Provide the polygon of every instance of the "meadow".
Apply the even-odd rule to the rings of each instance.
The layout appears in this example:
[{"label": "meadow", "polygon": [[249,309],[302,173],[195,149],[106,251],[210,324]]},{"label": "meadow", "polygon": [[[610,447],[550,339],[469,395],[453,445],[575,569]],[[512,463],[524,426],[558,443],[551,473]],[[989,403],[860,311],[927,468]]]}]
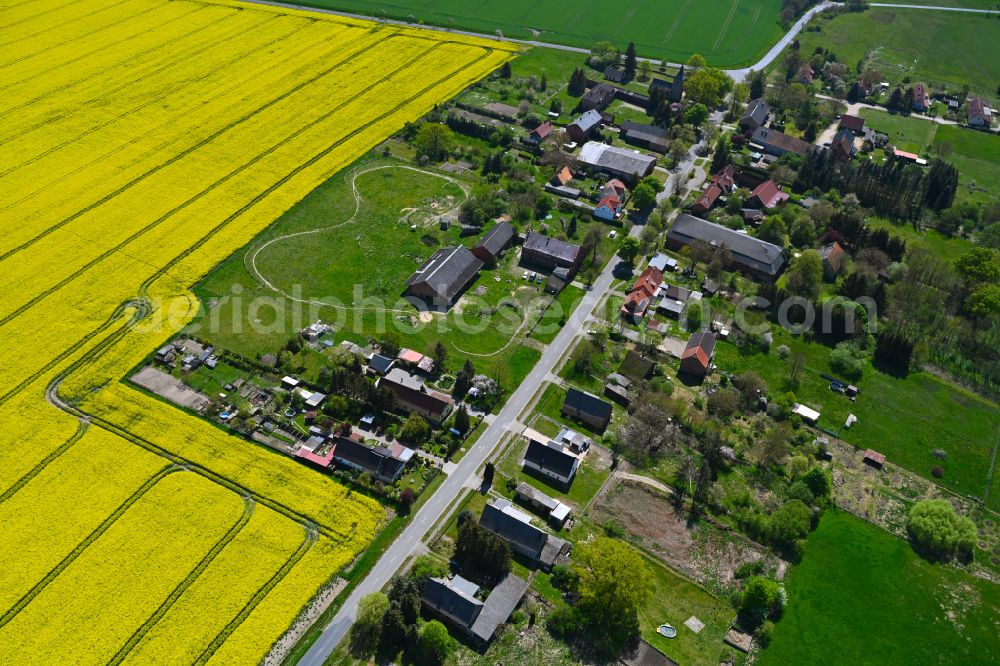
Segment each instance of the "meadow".
[{"label": "meadow", "polygon": [[504,384],[515,387],[538,359],[538,349],[517,344],[541,315],[541,338],[555,337],[561,315],[553,314],[575,305],[582,293],[571,286],[556,303],[535,284],[524,282],[513,250],[494,268],[484,268],[465,293],[461,302],[444,314],[421,320],[415,307],[403,299],[406,279],[437,249],[462,243],[472,247],[479,237],[460,238],[457,223],[441,231],[438,217],[453,219],[471,184],[440,172],[417,168],[382,157],[369,157],[318,187],[253,241],[221,264],[196,287],[196,294],[211,307],[189,328],[192,333],[232,351],[251,356],[280,350],[292,334],[319,318],[336,327],[337,337],[363,342],[393,330],[404,336],[407,346],[429,354],[439,340],[446,345],[454,371],[468,358],[483,372],[494,374],[499,369]]},{"label": "meadow", "polygon": [[389,135],[513,56],[508,47],[485,41],[217,0],[151,0],[74,2],[39,0],[0,7],[0,81],[5,122],[0,130],[0,333],[0,500],[5,568],[0,604],[0,654],[28,663],[152,663],[167,653],[187,663],[258,663],[320,589],[370,544],[387,517],[383,507],[300,465],[246,443],[123,384],[124,373],[192,320],[200,305],[190,289],[207,272],[321,183]]},{"label": "meadow", "polygon": [[[885,454],[888,460],[931,480],[933,467],[942,467],[944,475],[937,483],[958,493],[983,497],[988,483],[991,461],[1000,426],[1000,411],[995,404],[927,373],[919,372],[900,377],[884,373],[869,365],[861,379],[853,382],[861,391],[856,402],[850,402],[844,395],[830,391],[829,384],[819,373],[837,374],[829,366],[829,348],[819,343],[805,341],[777,328],[774,332],[774,346],[769,354],[744,354],[732,344],[724,343],[717,347],[717,364],[720,370],[736,373],[751,369],[763,378],[772,393],[778,395],[792,390],[799,401],[821,412],[819,425],[861,449],[871,448]],[[774,349],[786,344],[793,353],[801,353],[806,359],[805,369],[797,385],[790,384],[788,362],[780,359]],[[849,429],[844,427],[847,416],[853,412],[859,420]],[[937,448],[947,452],[947,460],[941,460],[931,454]],[[991,506],[996,505],[991,495]]]},{"label": "meadow", "polygon": [[488,0],[472,4],[458,0],[445,0],[431,4],[421,0],[395,0],[391,3],[378,0],[302,0],[301,4],[411,22],[418,22],[514,38],[558,43],[589,49],[595,42],[608,40],[623,48],[632,40],[641,56],[684,62],[694,53],[699,53],[715,66],[743,66],[756,61],[777,39],[782,31],[777,19],[781,8],[781,0],[672,0],[656,3],[629,0],[623,4],[556,2],[537,3],[530,0]]},{"label": "meadow", "polygon": [[831,18],[821,14],[811,25],[820,27],[819,31],[803,31],[799,37],[802,53],[812,53],[816,47],[822,47],[836,54],[839,61],[851,67],[863,59],[883,72],[888,82],[900,83],[907,77],[914,82],[921,81],[931,87],[946,84],[954,90],[968,84],[972,93],[993,98],[1000,83],[1000,65],[995,56],[994,47],[1000,35],[1000,13],[992,16],[932,10],[873,8],[861,13],[845,13]]},{"label": "meadow", "polygon": [[790,664],[828,664],[833,654],[837,663],[864,664],[993,664],[1000,645],[995,623],[1000,609],[1000,587],[951,566],[927,563],[915,554],[909,544],[849,514],[830,509],[825,512],[816,530],[809,536],[802,562],[791,569],[784,582],[789,600],[783,617],[775,624],[771,645],[761,653],[757,662],[763,666]]}]

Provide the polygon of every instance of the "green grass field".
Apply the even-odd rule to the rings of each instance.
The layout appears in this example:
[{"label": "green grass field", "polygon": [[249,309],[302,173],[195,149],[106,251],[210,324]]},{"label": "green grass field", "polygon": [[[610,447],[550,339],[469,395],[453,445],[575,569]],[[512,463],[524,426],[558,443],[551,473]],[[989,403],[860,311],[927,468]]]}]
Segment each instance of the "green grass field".
[{"label": "green grass field", "polygon": [[960,664],[964,666],[995,664],[1000,647],[996,623],[1000,613],[1000,586],[971,576],[950,566],[932,565],[918,558],[907,543],[846,513],[828,509],[807,542],[804,558],[784,579],[789,600],[783,617],[774,627],[772,643],[757,659],[761,666],[773,666],[841,663],[854,665],[913,664]]},{"label": "green grass field", "polygon": [[[498,471],[506,477],[525,482],[552,497],[572,503],[579,512],[597,493],[610,475],[610,469],[606,466],[598,466],[596,454],[586,456],[580,466],[569,489],[565,490],[560,486],[552,485],[545,478],[524,472],[519,462],[527,449],[527,443],[520,436],[497,466]],[[512,497],[514,493],[500,483],[495,483],[496,490]]]},{"label": "green grass field", "polygon": [[[821,412],[819,425],[860,448],[871,448],[886,454],[889,460],[929,479],[934,466],[943,467],[944,475],[938,483],[957,492],[982,497],[986,489],[992,453],[1000,431],[1000,409],[994,404],[926,373],[913,373],[905,378],[895,377],[868,367],[862,379],[855,383],[862,391],[854,404],[844,396],[829,390],[829,382],[820,377],[819,372],[832,373],[828,362],[829,348],[817,343],[808,343],[777,328],[771,354],[742,355],[734,345],[723,343],[717,347],[717,364],[720,371],[740,372],[749,368],[764,378],[773,396],[792,390],[801,402]],[[782,344],[806,356],[806,369],[797,387],[790,386],[788,363],[780,359],[774,350]],[[849,413],[858,416],[858,422],[849,429],[843,427]],[[935,449],[944,449],[949,457],[943,461],[930,454]],[[991,506],[1000,506],[991,495]]]},{"label": "green grass field", "polygon": [[867,221],[870,227],[880,227],[889,230],[891,234],[902,238],[906,241],[908,249],[917,248],[922,248],[948,261],[953,261],[974,247],[973,243],[961,237],[948,237],[933,229],[919,231],[910,224],[903,222],[898,224],[883,218],[871,217]]},{"label": "green grass field", "polygon": [[[461,242],[472,246],[477,237],[459,239],[457,225],[443,232],[430,215],[444,212],[461,203],[464,196],[457,185],[439,177],[402,168],[391,160],[369,158],[330,179],[282,216],[259,237],[223,262],[195,288],[208,313],[190,327],[193,333],[231,351],[254,357],[260,353],[277,352],[296,331],[320,318],[335,327],[337,340],[346,338],[361,342],[386,330],[398,330],[406,346],[428,354],[439,339],[447,344],[450,365],[459,366],[468,356],[480,371],[493,373],[498,367],[507,387],[518,384],[540,356],[538,351],[517,343],[548,299],[537,285],[527,286],[513,262],[516,253],[509,253],[500,266],[483,271],[466,292],[462,306],[424,320],[418,317],[416,309],[401,299],[407,277],[438,248]],[[392,167],[359,174],[355,181],[362,203],[356,219],[350,220],[355,208],[350,186],[353,173],[374,166]],[[269,289],[251,275],[250,267],[253,256],[257,272],[280,291]],[[255,255],[250,252],[277,238]],[[320,230],[291,238],[286,235]]]},{"label": "green grass field", "polygon": [[776,41],[781,32],[778,17],[781,0],[662,0],[657,3],[629,0],[623,4],[595,2],[591,0],[537,3],[530,0],[484,0],[474,3],[457,0],[441,0],[431,3],[426,0],[300,0],[300,4],[358,13],[376,17],[418,22],[491,34],[502,33],[505,37],[538,40],[586,48],[601,40],[609,40],[624,48],[629,41],[635,42],[640,55],[683,62],[693,53],[701,53],[712,64],[720,66],[740,66],[752,63]]},{"label": "green grass field", "polygon": [[866,125],[888,136],[890,144],[894,145],[899,149],[929,156],[929,151],[933,141],[936,130],[941,126],[926,120],[903,115],[897,115],[874,109],[862,108],[859,113],[866,121]]},{"label": "green grass field", "polygon": [[818,45],[835,52],[838,60],[853,68],[861,59],[868,59],[871,65],[879,68],[890,82],[901,82],[907,75],[914,81],[922,81],[933,88],[935,84],[945,84],[956,89],[968,84],[973,92],[993,98],[1000,83],[1000,59],[996,58],[995,46],[1000,38],[1000,19],[984,15],[928,10],[874,8],[861,13],[846,13],[835,17],[818,19],[819,32],[803,32],[800,36],[801,52],[811,54]]}]

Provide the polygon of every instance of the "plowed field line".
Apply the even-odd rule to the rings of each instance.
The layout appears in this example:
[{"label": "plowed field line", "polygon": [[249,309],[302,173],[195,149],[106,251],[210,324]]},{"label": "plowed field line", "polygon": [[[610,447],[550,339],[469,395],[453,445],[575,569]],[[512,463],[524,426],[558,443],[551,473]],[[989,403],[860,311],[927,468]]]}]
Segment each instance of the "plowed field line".
[{"label": "plowed field line", "polygon": [[50,464],[62,455],[81,439],[86,430],[86,423],[80,422],[76,431],[67,441],[54,449],[34,467],[25,474],[0,495],[0,505],[8,500],[45,469]]},{"label": "plowed field line", "polygon": [[[145,108],[156,104],[166,98],[208,78],[218,72],[231,67],[236,63],[254,52],[268,48],[306,28],[308,26],[298,26],[292,30],[248,52],[242,52],[223,62],[195,78],[186,80],[172,88],[168,89],[162,94],[124,112],[69,139],[22,163],[10,168],[4,172],[0,173],[0,179],[54,152],[112,124]],[[243,37],[239,35],[232,38]],[[128,146],[124,144],[120,147]]]},{"label": "plowed field line", "polygon": [[[39,294],[0,319],[0,327],[5,325],[88,271],[103,260],[119,252],[133,242],[209,194],[300,136],[318,125],[329,120],[329,116],[355,101],[352,97],[333,108],[327,113],[298,128],[294,132],[206,187],[180,204],[138,230],[119,243],[103,252],[48,289]],[[374,83],[374,88],[415,63],[439,47],[435,45],[423,51]],[[352,136],[356,132],[352,132],[347,136]],[[268,193],[274,189],[268,188]]]},{"label": "plowed field line", "polygon": [[254,503],[251,497],[244,496],[244,511],[240,519],[230,529],[200,561],[195,567],[146,621],[136,631],[129,640],[115,655],[109,662],[109,666],[117,666],[125,659],[127,655],[146,634],[170,609],[210,565],[221,551],[240,533],[253,516]]},{"label": "plowed field line", "polygon": [[375,42],[347,55],[328,68],[310,78],[303,81],[265,103],[217,130],[207,137],[134,178],[110,193],[42,231],[32,238],[0,255],[0,262],[29,247],[50,234],[123,193],[146,179],[214,141],[228,131],[242,124],[334,71],[337,68],[372,49],[399,35],[390,35],[385,39]]},{"label": "plowed field line", "polygon": [[[77,0],[72,0],[65,4],[33,15],[6,25],[0,26],[0,31],[16,26],[29,21],[35,21],[41,17],[64,9],[72,5],[78,5]],[[113,8],[113,5],[96,10],[84,16],[91,16],[97,13]],[[53,26],[34,34],[40,34],[48,30],[65,25],[66,23]],[[78,18],[72,20],[67,23],[79,20]],[[126,3],[134,0],[125,0]]]},{"label": "plowed field line", "polygon": [[669,41],[683,20],[691,5],[694,0],[687,0],[679,12],[667,33],[662,41],[664,44]]},{"label": "plowed field line", "polygon": [[8,623],[43,590],[93,543],[109,529],[118,519],[123,514],[161,480],[170,473],[179,471],[183,468],[174,465],[169,465],[148,480],[128,498],[58,564],[42,579],[27,592],[9,609],[0,618],[0,628]]}]

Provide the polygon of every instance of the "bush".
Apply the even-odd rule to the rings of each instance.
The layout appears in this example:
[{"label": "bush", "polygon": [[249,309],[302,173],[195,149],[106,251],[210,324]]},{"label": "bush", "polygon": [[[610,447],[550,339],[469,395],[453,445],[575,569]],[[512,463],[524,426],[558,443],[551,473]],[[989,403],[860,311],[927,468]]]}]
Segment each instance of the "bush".
[{"label": "bush", "polygon": [[787,494],[787,499],[797,499],[807,505],[811,505],[814,500],[814,496],[808,486],[801,479],[791,484],[788,489]]},{"label": "bush", "polygon": [[450,635],[446,627],[440,622],[436,620],[432,620],[423,625],[419,632],[420,651],[422,658],[422,663],[431,665],[444,663],[456,647],[456,642]]},{"label": "bush", "polygon": [[734,577],[741,580],[753,576],[760,576],[764,571],[764,560],[753,560],[755,561],[746,562],[739,566],[734,573]]},{"label": "bush", "polygon": [[718,390],[709,396],[708,401],[708,409],[709,413],[722,417],[727,417],[733,415],[737,410],[739,406],[739,398],[732,390]]},{"label": "bush", "polygon": [[942,478],[944,474],[944,470],[938,466],[932,467],[931,473],[933,477],[938,479]]},{"label": "bush", "polygon": [[548,617],[546,625],[549,631],[556,637],[566,639],[574,637],[581,631],[583,624],[583,620],[581,615],[577,608],[574,607],[564,606],[557,609],[551,614]]},{"label": "bush", "polygon": [[855,343],[849,342],[840,342],[830,354],[829,362],[831,367],[835,372],[844,376],[850,379],[857,379],[861,377],[867,364],[867,359],[862,353]]},{"label": "bush", "polygon": [[825,498],[829,497],[832,487],[832,481],[829,472],[818,466],[812,468],[802,476],[802,480],[809,488],[815,498]]},{"label": "bush", "polygon": [[766,620],[757,629],[755,636],[758,643],[762,648],[766,648],[769,644],[771,640],[774,625],[772,621]]},{"label": "bush", "polygon": [[768,523],[768,534],[773,544],[784,551],[789,557],[797,558],[801,556],[802,541],[808,534],[811,528],[812,512],[806,504],[798,499],[790,499],[770,516]]},{"label": "bush", "polygon": [[742,594],[740,605],[740,610],[746,620],[753,629],[760,626],[762,622],[777,615],[782,597],[779,584],[774,581],[760,576],[754,576],[747,581]]},{"label": "bush", "polygon": [[560,590],[569,592],[574,590],[579,577],[566,565],[560,564],[553,567],[551,574],[551,582],[553,586]]},{"label": "bush", "polygon": [[956,514],[951,503],[943,499],[927,499],[916,503],[909,512],[907,530],[917,550],[934,559],[949,559],[957,555],[968,559],[972,558],[977,533],[975,525],[971,519]]}]

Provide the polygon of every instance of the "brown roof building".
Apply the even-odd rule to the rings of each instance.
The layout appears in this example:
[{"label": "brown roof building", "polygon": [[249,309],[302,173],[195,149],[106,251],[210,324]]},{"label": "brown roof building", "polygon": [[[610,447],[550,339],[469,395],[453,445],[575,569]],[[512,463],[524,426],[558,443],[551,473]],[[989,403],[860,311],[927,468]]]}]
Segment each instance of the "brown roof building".
[{"label": "brown roof building", "polygon": [[531,264],[546,269],[553,269],[559,267],[564,267],[574,271],[578,269],[582,258],[581,248],[576,245],[532,231],[528,233],[522,249],[522,262]]},{"label": "brown roof building", "polygon": [[716,342],[715,336],[710,332],[699,332],[691,335],[685,349],[681,355],[680,371],[687,374],[698,377],[705,377],[710,373]]}]

